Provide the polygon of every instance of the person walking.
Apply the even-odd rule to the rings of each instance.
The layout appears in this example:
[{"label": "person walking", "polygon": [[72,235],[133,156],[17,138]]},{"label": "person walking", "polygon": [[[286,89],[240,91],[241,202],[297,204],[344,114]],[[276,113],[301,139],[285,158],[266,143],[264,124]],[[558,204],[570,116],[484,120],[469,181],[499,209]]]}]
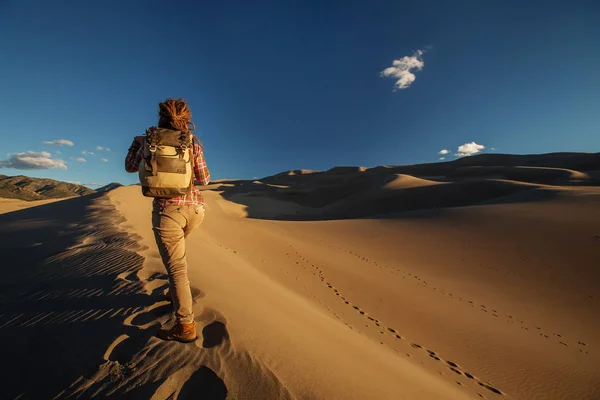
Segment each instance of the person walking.
[{"label": "person walking", "polygon": [[185,100],[181,99],[169,99],[159,104],[159,114],[158,125],[148,128],[145,136],[136,136],[129,148],[125,161],[126,172],[139,174],[143,196],[154,197],[152,209],[152,226],[157,246],[169,277],[169,289],[167,295],[174,305],[175,323],[172,328],[161,328],[156,336],[164,340],[173,340],[185,343],[196,341],[197,336],[193,310],[193,302],[188,274],[185,239],[201,225],[205,214],[205,198],[195,184],[194,177],[200,186],[209,185],[210,175],[204,156],[202,142],[191,132],[196,128],[191,119],[191,112]]}]

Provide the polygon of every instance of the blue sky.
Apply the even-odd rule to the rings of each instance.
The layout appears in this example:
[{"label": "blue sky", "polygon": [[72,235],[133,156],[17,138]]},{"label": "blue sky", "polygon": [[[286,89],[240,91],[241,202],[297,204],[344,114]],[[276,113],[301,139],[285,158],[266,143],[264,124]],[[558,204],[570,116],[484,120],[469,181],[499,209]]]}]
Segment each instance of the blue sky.
[{"label": "blue sky", "polygon": [[[0,0],[0,146],[0,174],[22,174],[90,184],[135,183],[138,177],[123,171],[123,159],[132,138],[157,122],[157,103],[169,97],[184,97],[189,103],[213,178],[251,179],[299,168],[323,170],[340,165],[375,166],[439,161],[441,149],[447,149],[446,160],[455,159],[461,145],[468,155],[471,151],[525,154],[564,151],[600,152],[600,2],[596,1],[368,1],[182,1],[175,3],[152,1],[56,1]],[[74,146],[45,144],[57,140],[69,140]],[[14,169],[33,164],[54,168],[43,169]]]}]

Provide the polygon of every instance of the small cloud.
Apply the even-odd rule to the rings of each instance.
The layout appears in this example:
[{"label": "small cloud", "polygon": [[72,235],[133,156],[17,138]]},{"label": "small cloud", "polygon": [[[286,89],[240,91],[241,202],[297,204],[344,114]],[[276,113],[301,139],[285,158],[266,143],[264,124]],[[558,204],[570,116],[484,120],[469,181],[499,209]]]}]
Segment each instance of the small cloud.
[{"label": "small cloud", "polygon": [[478,144],[474,142],[470,142],[472,143],[466,143],[458,147],[458,153],[454,156],[461,157],[470,156],[480,152],[481,150],[485,149],[485,146],[483,145]]},{"label": "small cloud", "polygon": [[89,152],[84,150],[84,151],[81,152],[81,154],[86,155],[95,155],[95,153],[93,152]]},{"label": "small cloud", "polygon": [[495,151],[497,149],[494,148],[490,148],[490,150]]},{"label": "small cloud", "polygon": [[65,181],[68,183],[79,185],[81,185],[81,182],[77,181]]},{"label": "small cloud", "polygon": [[110,152],[111,152],[111,149],[109,148],[105,148],[105,151]]},{"label": "small cloud", "polygon": [[44,144],[48,145],[57,146],[66,146],[70,147],[74,146],[74,143],[72,141],[63,139],[58,139],[60,140],[48,141],[44,141]]},{"label": "small cloud", "polygon": [[86,159],[79,157],[80,158],[76,158],[75,161],[81,163],[85,163],[87,162]]},{"label": "small cloud", "polygon": [[108,162],[108,159],[104,158],[101,158],[100,161],[104,162]]},{"label": "small cloud", "polygon": [[97,146],[96,149],[97,151],[101,151],[105,149],[101,146]]},{"label": "small cloud", "polygon": [[393,61],[393,66],[387,68],[380,73],[382,77],[390,77],[396,79],[395,87],[399,89],[406,89],[415,81],[416,77],[410,70],[421,70],[424,66],[424,62],[422,58],[424,51],[418,50],[411,56],[406,56]]},{"label": "small cloud", "polygon": [[445,160],[445,157],[440,157],[439,160]]},{"label": "small cloud", "polygon": [[439,150],[438,154],[443,155],[445,155],[449,153],[449,150],[445,149],[444,149],[440,151]]},{"label": "small cloud", "polygon": [[51,154],[47,152],[37,152],[29,151],[13,154],[9,154],[9,158],[6,160],[0,160],[0,168],[11,168],[25,170],[56,169],[68,170],[63,160],[59,159],[53,159]]}]

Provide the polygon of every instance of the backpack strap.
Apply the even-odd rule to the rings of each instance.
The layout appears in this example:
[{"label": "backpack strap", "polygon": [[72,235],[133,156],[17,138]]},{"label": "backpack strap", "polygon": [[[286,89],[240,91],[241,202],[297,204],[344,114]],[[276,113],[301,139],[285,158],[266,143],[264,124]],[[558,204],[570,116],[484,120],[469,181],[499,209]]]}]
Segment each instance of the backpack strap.
[{"label": "backpack strap", "polygon": [[153,127],[146,129],[146,142],[145,144],[148,148],[150,154],[149,158],[146,159],[146,163],[150,166],[151,170],[153,176],[157,176],[158,172],[157,158],[156,154],[158,142],[158,138],[154,131]]},{"label": "backpack strap", "polygon": [[177,150],[179,154],[179,158],[182,159],[184,158],[185,152],[188,148],[192,148],[193,146],[193,139],[191,142],[191,147],[190,144],[190,140],[188,140],[188,133],[184,131],[180,131],[179,142],[179,146]]},{"label": "backpack strap", "polygon": [[190,165],[191,173],[190,184],[188,188],[188,193],[191,193],[193,189],[194,185],[195,177],[195,164],[194,149],[194,145],[192,140],[192,144],[189,149],[190,153]]},{"label": "backpack strap", "polygon": [[193,137],[194,139],[194,134],[188,133],[191,135],[191,139],[188,144],[188,138],[183,131],[180,137],[180,158],[183,159],[185,151],[189,149],[190,158],[189,159],[191,174],[190,181],[187,192],[187,195],[191,195],[194,187],[195,173],[195,162],[194,151],[195,147]]}]

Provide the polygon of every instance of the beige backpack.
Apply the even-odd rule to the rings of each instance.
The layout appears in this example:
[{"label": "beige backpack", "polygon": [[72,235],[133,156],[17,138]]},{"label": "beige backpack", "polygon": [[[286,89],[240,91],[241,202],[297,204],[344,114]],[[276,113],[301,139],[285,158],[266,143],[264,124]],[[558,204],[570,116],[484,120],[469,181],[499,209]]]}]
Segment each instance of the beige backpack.
[{"label": "beige backpack", "polygon": [[152,127],[147,129],[144,146],[144,156],[139,169],[139,178],[141,183],[143,195],[147,197],[164,198],[171,198],[185,195],[192,189],[194,176],[193,169],[193,136],[190,132],[176,131],[162,128]]}]

